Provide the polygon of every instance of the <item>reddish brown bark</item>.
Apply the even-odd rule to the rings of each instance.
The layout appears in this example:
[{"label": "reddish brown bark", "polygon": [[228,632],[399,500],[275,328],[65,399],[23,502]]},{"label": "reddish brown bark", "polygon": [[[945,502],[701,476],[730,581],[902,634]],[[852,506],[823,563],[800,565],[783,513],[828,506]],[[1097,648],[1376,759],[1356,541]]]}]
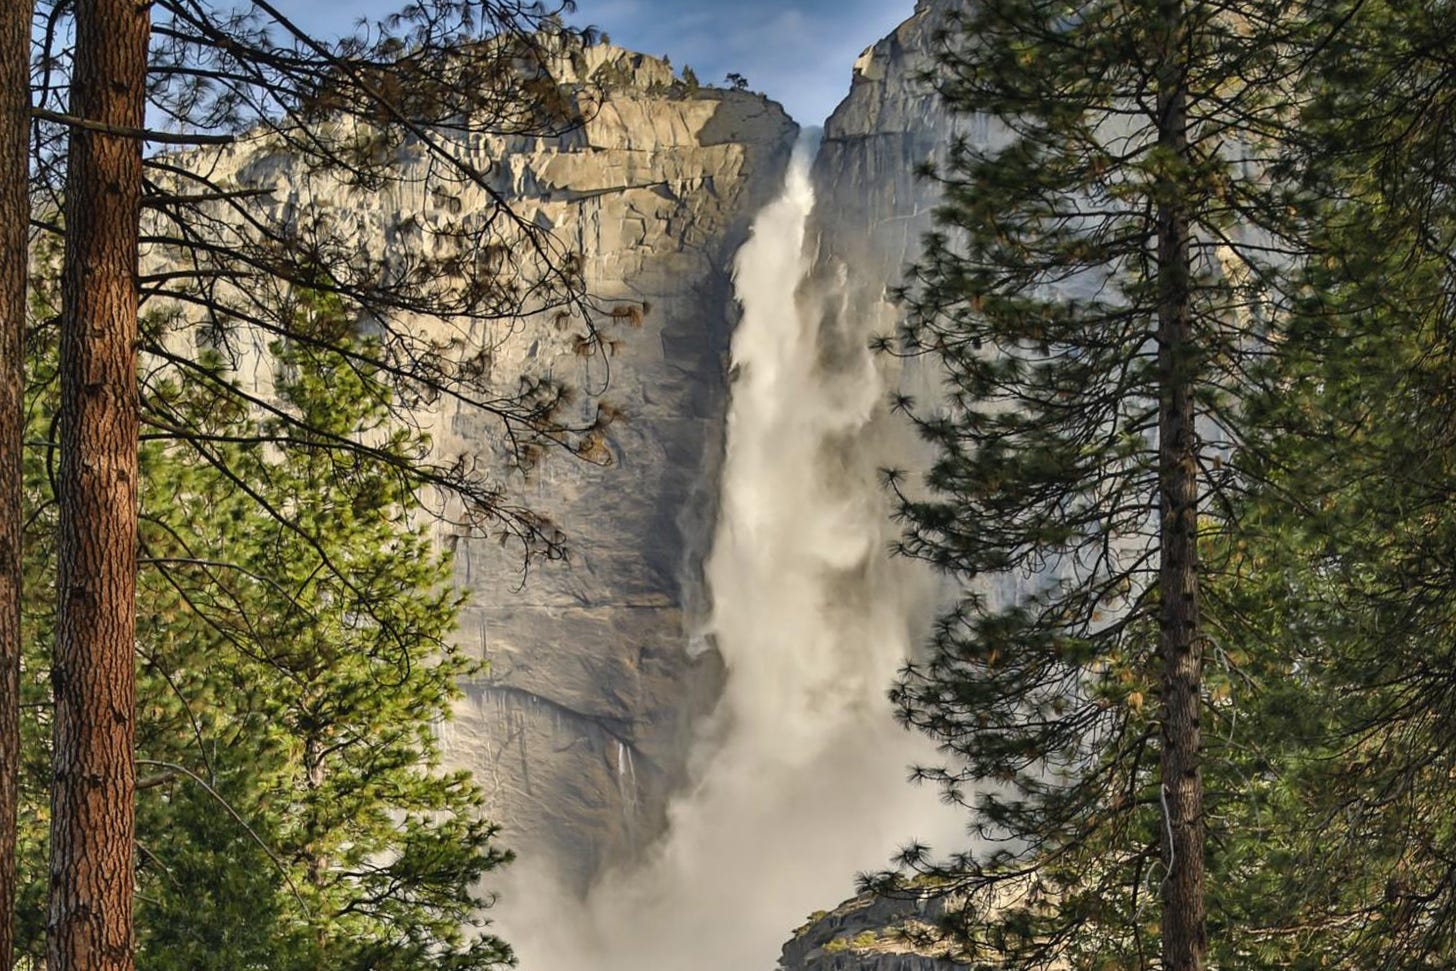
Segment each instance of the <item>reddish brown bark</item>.
[{"label": "reddish brown bark", "polygon": [[148,7],[137,0],[77,0],[75,7],[75,62],[69,113],[92,125],[71,129],[65,192],[66,245],[62,279],[61,371],[57,634],[53,664],[55,704],[48,957],[48,971],[130,971],[133,965],[134,675],[138,444],[136,349],[138,332],[137,243],[142,181],[141,144],[133,138],[106,133],[107,126],[135,130],[142,126],[149,26]]},{"label": "reddish brown bark", "polygon": [[0,13],[0,969],[9,969],[13,964],[19,745],[19,688],[21,641],[22,521],[23,350],[27,295],[29,217],[28,168],[30,24],[34,0],[11,0]]},{"label": "reddish brown bark", "polygon": [[[1167,869],[1162,890],[1162,967],[1167,971],[1203,971],[1207,947],[1204,889],[1204,826],[1201,768],[1201,693],[1202,659],[1199,607],[1198,506],[1191,287],[1189,211],[1175,175],[1160,180],[1157,217],[1158,279],[1160,549],[1160,624],[1162,736],[1160,763],[1161,798],[1164,820],[1163,859]],[[1162,61],[1157,80],[1158,142],[1168,164],[1178,165],[1189,159],[1184,25],[1181,0],[1163,0],[1160,6],[1163,34]]]}]

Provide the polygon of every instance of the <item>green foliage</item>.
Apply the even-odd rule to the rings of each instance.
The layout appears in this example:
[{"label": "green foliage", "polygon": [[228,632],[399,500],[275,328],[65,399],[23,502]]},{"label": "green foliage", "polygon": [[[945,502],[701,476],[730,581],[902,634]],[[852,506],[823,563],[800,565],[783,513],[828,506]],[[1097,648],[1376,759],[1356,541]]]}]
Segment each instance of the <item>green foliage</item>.
[{"label": "green foliage", "polygon": [[635,75],[630,54],[622,54],[613,60],[605,62],[594,71],[590,80],[605,90],[629,88],[635,84]]},{"label": "green foliage", "polygon": [[1251,700],[1242,742],[1270,800],[1269,814],[1250,823],[1278,853],[1265,856],[1258,887],[1279,906],[1257,915],[1265,948],[1288,967],[1425,968],[1445,966],[1456,944],[1456,818],[1450,809],[1453,771],[1456,603],[1449,553],[1456,536],[1449,491],[1456,478],[1456,438],[1453,434],[1452,246],[1456,220],[1449,193],[1452,104],[1436,78],[1445,77],[1456,20],[1443,5],[1380,2],[1331,4],[1319,26],[1329,40],[1305,82],[1311,94],[1303,120],[1307,178],[1320,196],[1308,219],[1314,257],[1300,276],[1300,297],[1283,329],[1281,354],[1268,362],[1267,394],[1250,399],[1246,458],[1251,486],[1242,503],[1249,529],[1240,549],[1241,569],[1229,582],[1244,620],[1236,644],[1260,650],[1284,675]]},{"label": "green foliage", "polygon": [[[1298,196],[1268,174],[1282,135],[1288,77],[1276,54],[1303,28],[1279,3],[1066,5],[1033,0],[989,0],[951,18],[932,80],[968,127],[933,173],[945,199],[903,296],[908,308],[896,352],[932,356],[945,381],[939,401],[899,400],[934,452],[924,487],[890,472],[906,529],[900,550],[958,579],[965,594],[937,623],[927,657],[908,665],[892,694],[905,721],[939,741],[948,761],[918,771],[970,810],[976,847],[944,859],[912,846],[900,862],[966,899],[949,924],[965,960],[1009,967],[1146,968],[1160,965],[1160,892],[1175,861],[1163,844],[1168,810],[1158,760],[1165,747],[1161,504],[1171,473],[1158,451],[1178,388],[1191,390],[1200,555],[1194,583],[1227,569],[1235,471],[1229,463],[1253,364],[1275,349],[1268,339],[1290,210]],[[1205,684],[1204,737],[1226,730],[1230,708],[1214,699],[1239,683],[1220,674]],[[1195,651],[1223,635],[1229,605],[1205,597]],[[1170,293],[1187,308],[1187,334],[1173,342],[1163,336]],[[1159,238],[1176,219],[1188,225],[1186,249],[1160,253]],[[1186,103],[1187,125],[1171,125],[1159,98],[1177,90]],[[1212,740],[1204,768],[1220,786],[1228,757]],[[1215,884],[1209,908],[1218,914],[1226,884]],[[882,878],[881,888],[904,887],[902,875]],[[1215,937],[1212,946],[1228,954],[1237,943]],[[1222,821],[1204,817],[1218,841]]]},{"label": "green foliage", "polygon": [[[495,827],[482,819],[482,793],[467,775],[441,770],[436,729],[449,716],[459,677],[475,669],[448,641],[460,599],[449,587],[450,563],[430,542],[410,464],[426,443],[390,422],[390,391],[367,363],[374,351],[357,341],[343,353],[303,345],[275,346],[280,410],[272,416],[247,412],[227,387],[221,360],[200,360],[219,382],[155,383],[149,407],[159,420],[143,442],[138,714],[138,968],[155,970],[260,968],[280,971],[492,968],[509,960],[509,948],[485,931],[480,878],[509,858],[494,845]],[[42,896],[47,711],[40,698],[27,714],[24,894],[29,902]],[[30,590],[48,590],[48,489],[42,449],[31,454],[28,481],[34,505]],[[45,666],[49,606],[32,606],[28,684],[37,683]],[[43,437],[51,383],[43,354],[36,365],[34,437]],[[22,921],[22,950],[38,956],[44,928]],[[324,326],[339,309],[320,297],[309,310]],[[339,440],[366,443],[368,448],[342,449]]]},{"label": "green foliage", "polygon": [[1180,363],[1197,381],[1202,504],[1200,585],[1207,659],[1204,714],[1210,967],[1428,970],[1447,966],[1456,947],[1456,760],[1456,580],[1451,485],[1456,479],[1453,165],[1456,156],[1449,74],[1456,19],[1445,5],[1344,0],[1289,14],[1252,3],[1189,10],[1186,71],[1194,152],[1183,159],[1152,144],[1138,78],[1149,78],[1160,5],[1063,6],[994,0],[954,25],[938,77],[954,107],[984,112],[1005,126],[956,145],[942,174],[948,200],[911,287],[904,351],[933,354],[945,366],[947,402],[930,413],[905,400],[937,452],[926,492],[893,477],[909,527],[904,548],[969,584],[970,594],[941,621],[929,659],[908,669],[896,692],[907,720],[940,739],[952,760],[923,774],[972,807],[982,846],[940,862],[913,847],[904,862],[943,878],[970,901],[953,926],[966,960],[1020,968],[1057,960],[1076,968],[1156,966],[1158,888],[1163,881],[1155,640],[1153,368],[1151,214],[1175,198],[1193,222],[1194,351]]}]

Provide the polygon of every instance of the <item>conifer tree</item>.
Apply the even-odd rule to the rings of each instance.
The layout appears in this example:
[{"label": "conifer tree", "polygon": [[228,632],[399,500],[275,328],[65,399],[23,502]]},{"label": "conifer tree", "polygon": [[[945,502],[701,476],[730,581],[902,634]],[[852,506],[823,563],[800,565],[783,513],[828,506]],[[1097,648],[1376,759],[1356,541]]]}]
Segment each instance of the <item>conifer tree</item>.
[{"label": "conifer tree", "polygon": [[76,0],[75,62],[67,112],[88,124],[74,132],[69,144],[63,212],[68,227],[62,268],[56,601],[56,642],[50,671],[55,700],[50,850],[52,855],[47,966],[58,971],[128,971],[132,968],[134,796],[137,467],[138,238],[142,191],[142,145],[123,131],[142,128],[150,23],[148,9],[129,0]]},{"label": "conifer tree", "polygon": [[[596,457],[604,418],[574,424],[560,417],[569,392],[548,378],[495,387],[480,355],[419,336],[421,317],[483,326],[546,310],[582,325],[582,352],[602,351],[576,261],[541,228],[517,216],[470,146],[475,134],[554,134],[579,123],[584,103],[556,84],[550,67],[585,39],[540,4],[466,0],[426,0],[338,42],[312,38],[267,0],[228,10],[188,0],[140,4],[110,0],[45,0],[36,31],[29,190],[42,212],[35,225],[64,238],[60,412],[58,621],[52,673],[56,693],[50,969],[60,971],[132,967],[131,901],[134,712],[133,671],[138,413],[138,350],[145,352],[147,379],[197,381],[276,416],[295,433],[298,419],[229,379],[230,354],[212,358],[181,352],[200,325],[229,353],[251,338],[305,341],[388,375],[402,396],[395,413],[445,397],[495,418],[506,454],[526,465],[545,446],[563,446]],[[430,243],[410,252],[368,253],[359,248],[351,213],[276,206],[259,187],[215,180],[210,159],[143,151],[143,145],[227,149],[249,139],[359,193],[405,183],[422,195],[470,186],[485,197],[478,209],[431,225]],[[334,436],[335,453],[411,464],[413,485],[440,489],[458,498],[464,527],[515,536],[527,552],[561,555],[560,534],[469,463],[384,454],[362,439]],[[349,321],[331,333],[291,330],[293,294],[306,288],[345,302]],[[164,408],[146,421],[217,467],[226,452],[201,424],[177,424]],[[414,145],[435,163],[414,183],[399,173],[394,150]],[[347,338],[365,318],[379,335],[377,356],[364,360]],[[189,310],[155,317],[179,326],[140,328],[139,313],[150,302]],[[467,282],[454,288],[439,285],[450,260]],[[11,152],[24,131],[9,125],[0,134]],[[139,265],[143,244],[167,265]]]},{"label": "conifer tree", "polygon": [[0,374],[0,968],[12,967],[19,756],[19,710],[21,635],[22,426],[23,420],[22,396],[30,221],[30,201],[28,192],[29,58],[32,0],[17,0],[0,11],[0,234]]},{"label": "conifer tree", "polygon": [[[168,506],[167,534],[182,536],[197,505],[224,513],[213,535],[198,535],[183,548],[159,535],[153,554],[168,585],[196,587],[192,598],[234,642],[229,664],[200,678],[185,660],[160,653],[150,661],[189,698],[214,696],[212,768],[230,782],[229,802],[283,866],[268,895],[276,926],[269,943],[271,967],[407,971],[422,966],[473,971],[506,961],[510,951],[480,928],[478,880],[506,858],[490,844],[496,828],[482,818],[482,795],[465,774],[439,772],[437,731],[471,666],[447,643],[460,597],[449,588],[449,560],[434,550],[413,489],[389,464],[341,462],[327,435],[375,436],[389,454],[408,455],[421,447],[416,437],[387,425],[389,395],[377,376],[361,375],[348,360],[280,351],[293,373],[284,398],[318,434],[272,459],[259,444],[243,450],[229,468],[290,517],[269,516],[231,480],[204,468],[193,493],[180,486]],[[188,773],[167,783],[170,798],[143,800],[143,820],[153,819],[161,841],[152,882],[162,899],[142,908],[144,967],[196,968],[206,949],[188,948],[185,935],[215,934],[217,922],[195,912],[195,891],[164,880],[169,858],[206,845],[214,872],[249,880],[216,834],[230,832],[235,846],[243,836],[218,815],[215,796],[196,782],[204,767],[183,725],[173,725],[172,747],[183,741]],[[228,566],[197,570],[192,559],[209,547],[223,549]],[[215,952],[209,959],[219,970],[239,963]],[[179,815],[197,836],[173,833]],[[193,872],[205,883],[207,867],[192,859]]]},{"label": "conifer tree", "polygon": [[1280,354],[1265,362],[1260,393],[1246,401],[1249,433],[1240,462],[1248,474],[1237,582],[1228,583],[1241,621],[1228,638],[1234,650],[1257,644],[1271,666],[1266,689],[1248,697],[1247,715],[1277,730],[1245,732],[1250,777],[1273,798],[1268,812],[1241,820],[1250,838],[1282,849],[1277,865],[1250,860],[1273,907],[1245,911],[1269,966],[1424,968],[1443,965],[1456,945],[1451,792],[1456,618],[1449,551],[1454,536],[1449,497],[1456,478],[1456,441],[1451,424],[1455,218],[1450,191],[1456,149],[1448,85],[1456,20],[1444,5],[1396,2],[1326,4],[1319,9],[1319,49],[1301,83],[1309,95],[1301,112],[1302,174],[1315,200],[1306,217],[1312,257],[1295,278],[1300,285],[1280,327]]},{"label": "conifer tree", "polygon": [[1023,967],[1200,969],[1209,958],[1208,905],[1221,888],[1206,888],[1205,726],[1219,714],[1208,703],[1205,654],[1224,617],[1206,598],[1209,540],[1223,530],[1230,474],[1225,462],[1249,361],[1264,353],[1273,263],[1289,257],[1283,237],[1284,192],[1267,175],[1289,84],[1277,57],[1281,41],[1298,27],[1277,4],[1106,3],[1071,6],[1039,0],[989,0],[950,16],[933,81],[969,129],[935,173],[945,198],[909,284],[900,353],[930,356],[945,381],[943,401],[900,400],[935,452],[924,490],[891,472],[907,527],[901,550],[957,578],[966,592],[938,624],[926,659],[909,664],[893,693],[905,721],[940,741],[948,762],[917,771],[970,810],[977,846],[945,859],[911,846],[901,862],[967,905],[952,909],[952,927],[967,959]]},{"label": "conifer tree", "polygon": [[[159,385],[170,405],[229,443],[225,470],[161,439],[142,448],[138,717],[137,966],[162,971],[265,966],[283,971],[442,968],[475,971],[507,962],[510,950],[484,928],[481,878],[509,857],[494,846],[495,827],[483,818],[481,792],[466,775],[441,771],[437,733],[472,666],[447,641],[460,599],[449,587],[449,559],[433,549],[414,488],[390,461],[344,460],[328,445],[331,434],[371,437],[382,455],[408,456],[423,446],[417,435],[391,424],[389,384],[357,367],[357,358],[378,353],[362,344],[351,357],[277,348],[290,379],[280,392],[287,408],[319,431],[278,450],[279,425],[206,386]],[[52,516],[43,459],[31,465],[33,587],[43,589],[55,565],[42,536]],[[43,820],[46,704],[29,707],[27,818]],[[25,901],[45,895],[44,833],[33,825],[26,834]],[[31,609],[32,669],[45,670],[46,610]],[[38,960],[45,927],[26,919],[21,930],[22,955]],[[43,361],[34,383],[39,395],[55,387]],[[337,313],[317,308],[311,314],[321,327]]]}]

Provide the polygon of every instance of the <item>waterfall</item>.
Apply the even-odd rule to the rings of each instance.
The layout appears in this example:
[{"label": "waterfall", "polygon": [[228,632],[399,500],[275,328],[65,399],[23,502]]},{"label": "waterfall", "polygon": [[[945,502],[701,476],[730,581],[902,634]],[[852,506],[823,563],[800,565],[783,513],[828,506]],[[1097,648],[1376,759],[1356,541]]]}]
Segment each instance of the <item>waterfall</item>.
[{"label": "waterfall", "polygon": [[907,765],[933,756],[928,744],[894,724],[885,691],[931,610],[931,583],[924,574],[886,554],[893,529],[878,475],[893,440],[910,434],[885,414],[887,383],[865,333],[845,324],[845,310],[835,308],[836,271],[814,266],[814,244],[805,245],[814,200],[809,173],[812,145],[797,146],[781,196],[760,213],[736,259],[734,281],[743,314],[732,341],[733,379],[717,528],[706,570],[714,607],[702,638],[720,650],[728,671],[725,694],[700,736],[690,769],[692,785],[669,806],[669,828],[659,845],[630,871],[606,874],[578,913],[560,913],[526,937],[509,921],[527,971],[771,971],[784,941],[812,910],[833,906],[853,892],[855,872],[883,867],[898,845],[912,837],[952,836],[962,824],[957,814],[939,805],[933,791],[906,784]]}]

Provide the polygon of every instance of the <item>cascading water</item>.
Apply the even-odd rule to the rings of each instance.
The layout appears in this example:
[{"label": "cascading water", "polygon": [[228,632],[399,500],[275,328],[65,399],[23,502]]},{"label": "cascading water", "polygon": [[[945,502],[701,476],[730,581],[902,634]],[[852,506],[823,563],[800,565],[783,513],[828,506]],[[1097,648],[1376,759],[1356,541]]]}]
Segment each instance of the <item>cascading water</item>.
[{"label": "cascading water", "polygon": [[933,753],[894,723],[884,693],[931,606],[927,577],[886,554],[891,530],[877,468],[890,460],[886,438],[908,434],[884,415],[886,382],[867,346],[869,333],[821,325],[835,289],[814,282],[804,237],[814,201],[809,176],[811,145],[798,145],[780,198],[761,212],[736,260],[734,281],[743,314],[732,341],[733,381],[717,531],[706,570],[714,604],[707,634],[729,669],[725,694],[700,739],[690,771],[693,784],[669,808],[669,831],[648,858],[630,871],[606,875],[577,914],[554,909],[551,919],[508,922],[526,971],[770,971],[790,930],[815,908],[828,907],[852,893],[856,870],[881,868],[901,841],[956,832],[961,822],[928,791],[905,784],[906,766]]}]

